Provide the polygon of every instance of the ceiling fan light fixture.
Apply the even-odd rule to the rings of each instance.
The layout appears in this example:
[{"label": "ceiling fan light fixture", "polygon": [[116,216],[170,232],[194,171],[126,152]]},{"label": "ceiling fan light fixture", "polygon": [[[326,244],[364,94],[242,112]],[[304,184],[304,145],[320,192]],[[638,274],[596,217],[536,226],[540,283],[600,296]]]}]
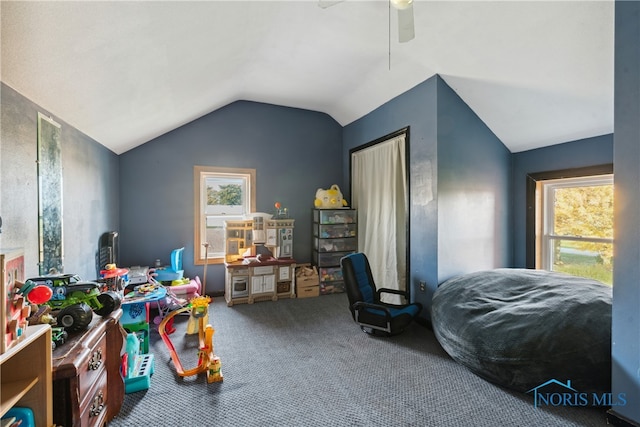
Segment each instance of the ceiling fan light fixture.
[{"label": "ceiling fan light fixture", "polygon": [[413,1],[414,0],[390,0],[391,3],[393,7],[399,10],[403,10],[408,8],[412,5]]}]

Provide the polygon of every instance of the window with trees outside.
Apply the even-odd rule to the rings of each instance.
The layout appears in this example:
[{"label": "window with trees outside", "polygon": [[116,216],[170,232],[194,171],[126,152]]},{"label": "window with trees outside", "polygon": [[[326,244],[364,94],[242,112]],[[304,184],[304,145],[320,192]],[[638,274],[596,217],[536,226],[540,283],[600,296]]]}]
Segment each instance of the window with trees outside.
[{"label": "window with trees outside", "polygon": [[613,174],[600,175],[541,180],[537,181],[537,203],[536,268],[566,273],[595,279],[612,286],[613,276]]},{"label": "window with trees outside", "polygon": [[213,263],[223,263],[225,248],[224,223],[228,220],[239,220],[244,219],[246,214],[255,211],[255,169],[247,169],[195,166],[194,171],[195,229],[194,244],[194,258],[195,264]]}]

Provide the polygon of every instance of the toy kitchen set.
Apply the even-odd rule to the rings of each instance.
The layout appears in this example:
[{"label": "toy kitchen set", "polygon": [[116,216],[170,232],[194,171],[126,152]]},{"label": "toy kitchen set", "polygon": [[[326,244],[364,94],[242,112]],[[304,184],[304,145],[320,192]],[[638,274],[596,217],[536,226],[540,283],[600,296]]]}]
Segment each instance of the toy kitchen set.
[{"label": "toy kitchen set", "polygon": [[296,263],[293,257],[293,236],[294,220],[287,218],[272,219],[269,214],[253,214],[252,219],[232,221],[225,221],[225,299],[229,307],[235,304],[269,300],[276,301],[280,298],[295,298],[294,280]]}]

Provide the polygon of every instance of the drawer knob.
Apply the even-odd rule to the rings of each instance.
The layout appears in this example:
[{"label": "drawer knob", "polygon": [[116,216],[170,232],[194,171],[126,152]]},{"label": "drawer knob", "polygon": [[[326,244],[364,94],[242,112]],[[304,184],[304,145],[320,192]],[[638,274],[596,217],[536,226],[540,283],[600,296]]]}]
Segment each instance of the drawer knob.
[{"label": "drawer knob", "polygon": [[102,351],[103,350],[99,349],[97,351],[93,352],[93,353],[90,360],[89,361],[89,370],[96,370],[101,366],[102,362]]},{"label": "drawer knob", "polygon": [[90,410],[90,417],[98,416],[102,411],[104,408],[104,398],[102,390],[101,390],[94,396]]}]

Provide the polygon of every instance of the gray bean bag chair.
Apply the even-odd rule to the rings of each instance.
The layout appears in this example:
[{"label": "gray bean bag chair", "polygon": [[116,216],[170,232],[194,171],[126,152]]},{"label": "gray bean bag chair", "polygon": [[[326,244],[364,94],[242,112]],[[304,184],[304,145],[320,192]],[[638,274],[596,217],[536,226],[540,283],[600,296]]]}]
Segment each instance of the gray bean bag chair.
[{"label": "gray bean bag chair", "polygon": [[450,279],[439,286],[434,295],[432,305],[432,322],[435,335],[442,347],[453,359],[487,380],[514,390],[526,392],[552,379],[564,382],[570,380],[573,387],[580,392],[592,392],[603,393],[611,391],[611,314],[612,288],[597,281],[539,270],[509,269],[498,269],[470,274]]}]

